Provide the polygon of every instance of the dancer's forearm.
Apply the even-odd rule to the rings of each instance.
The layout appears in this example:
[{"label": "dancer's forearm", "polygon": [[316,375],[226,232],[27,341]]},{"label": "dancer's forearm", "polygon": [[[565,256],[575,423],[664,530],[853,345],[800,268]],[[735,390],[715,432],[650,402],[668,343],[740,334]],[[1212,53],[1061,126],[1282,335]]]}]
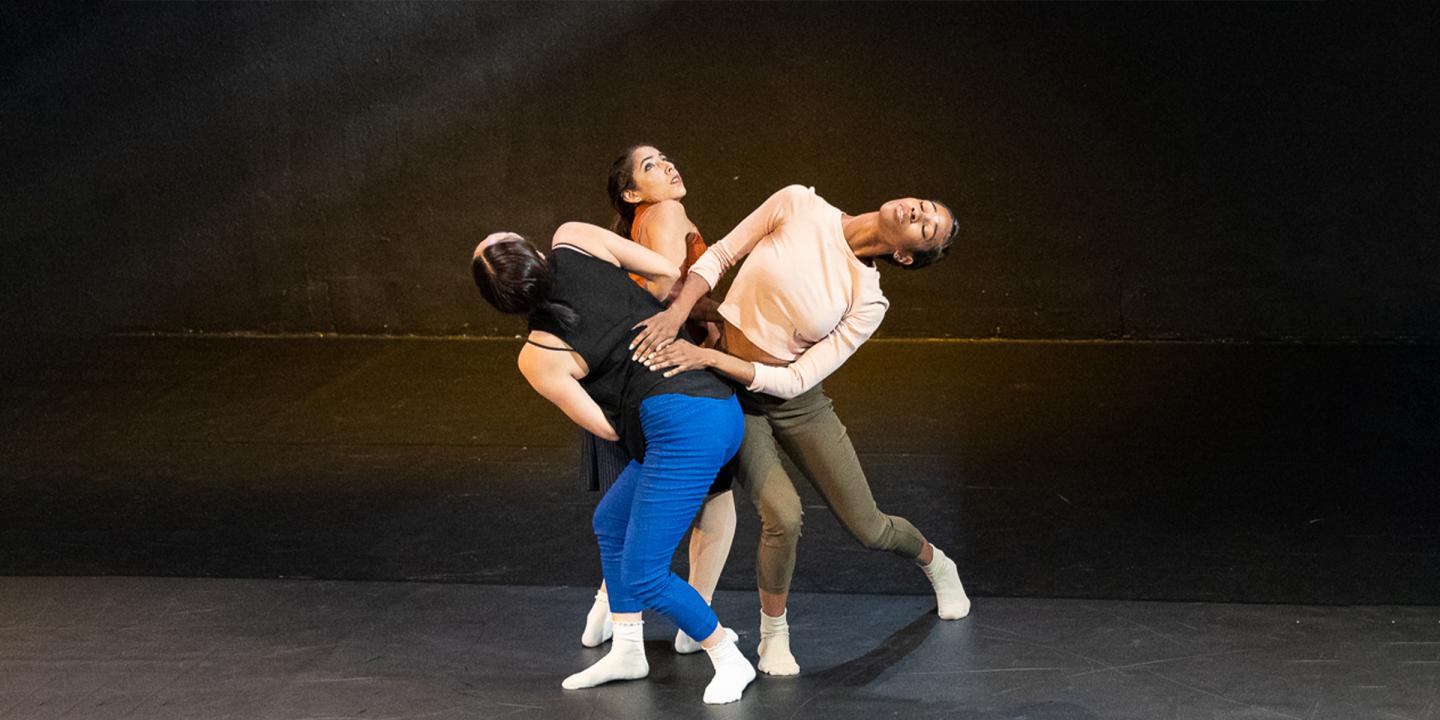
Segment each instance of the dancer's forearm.
[{"label": "dancer's forearm", "polygon": [[720,303],[707,295],[698,300],[694,306],[690,311],[688,316],[691,321],[704,322],[723,323],[724,319],[718,310]]},{"label": "dancer's forearm", "polygon": [[693,309],[695,308],[702,298],[708,299],[708,295],[712,288],[706,280],[692,271],[685,276],[681,290],[669,306],[668,311],[681,318],[689,318]]}]

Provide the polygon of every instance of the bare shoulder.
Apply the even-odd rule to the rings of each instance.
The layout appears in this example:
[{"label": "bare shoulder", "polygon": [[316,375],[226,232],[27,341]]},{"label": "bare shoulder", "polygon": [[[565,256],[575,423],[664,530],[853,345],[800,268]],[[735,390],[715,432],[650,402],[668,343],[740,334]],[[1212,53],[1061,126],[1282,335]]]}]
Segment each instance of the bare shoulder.
[{"label": "bare shoulder", "polygon": [[765,205],[775,210],[786,208],[794,209],[803,208],[814,202],[818,197],[813,187],[797,184],[790,184],[776,191],[765,201]]},{"label": "bare shoulder", "polygon": [[559,245],[568,245],[612,264],[618,264],[613,253],[606,245],[613,240],[620,237],[603,228],[587,223],[572,221],[561,224],[552,237],[552,253]]},{"label": "bare shoulder", "polygon": [[636,228],[633,239],[642,246],[661,253],[677,265],[683,261],[685,249],[685,239],[694,227],[688,218],[683,205],[677,200],[666,200],[655,204],[647,212],[644,223]]},{"label": "bare shoulder", "polygon": [[691,229],[691,223],[682,203],[677,200],[665,200],[652,205],[645,216],[645,222],[638,227],[635,239],[647,245],[658,237],[669,237],[677,234],[681,237]]},{"label": "bare shoulder", "polygon": [[576,378],[584,377],[587,373],[584,362],[565,340],[551,333],[540,330],[531,330],[527,337],[528,341],[523,345],[517,358],[517,365],[523,374],[534,383],[548,377],[566,376]]},{"label": "bare shoulder", "polygon": [[664,221],[672,221],[677,220],[688,221],[688,216],[684,206],[679,200],[669,199],[654,204],[648,212],[656,219]]}]

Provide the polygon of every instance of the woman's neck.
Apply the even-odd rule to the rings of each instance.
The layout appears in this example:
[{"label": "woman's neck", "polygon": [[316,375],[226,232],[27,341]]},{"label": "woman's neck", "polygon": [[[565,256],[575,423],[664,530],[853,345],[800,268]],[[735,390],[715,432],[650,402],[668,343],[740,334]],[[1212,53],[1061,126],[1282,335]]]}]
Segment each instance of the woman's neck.
[{"label": "woman's neck", "polygon": [[888,253],[889,249],[881,239],[879,231],[879,211],[873,211],[856,216],[842,214],[842,230],[847,244],[858,259],[867,260]]}]

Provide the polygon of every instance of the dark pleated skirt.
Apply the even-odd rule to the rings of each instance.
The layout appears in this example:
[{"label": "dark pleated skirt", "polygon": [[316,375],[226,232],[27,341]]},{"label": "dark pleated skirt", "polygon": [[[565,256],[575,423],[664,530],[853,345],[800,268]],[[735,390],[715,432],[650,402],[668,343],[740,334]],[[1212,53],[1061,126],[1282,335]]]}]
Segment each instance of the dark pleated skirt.
[{"label": "dark pleated skirt", "polygon": [[[605,493],[610,488],[631,460],[622,443],[603,440],[581,429],[580,476],[581,487],[584,491]],[[736,470],[737,459],[733,458],[721,468],[707,494],[711,495],[730,490]]]},{"label": "dark pleated skirt", "polygon": [[581,488],[586,491],[603,493],[611,487],[631,459],[621,443],[604,440],[586,431],[581,430],[580,474]]}]

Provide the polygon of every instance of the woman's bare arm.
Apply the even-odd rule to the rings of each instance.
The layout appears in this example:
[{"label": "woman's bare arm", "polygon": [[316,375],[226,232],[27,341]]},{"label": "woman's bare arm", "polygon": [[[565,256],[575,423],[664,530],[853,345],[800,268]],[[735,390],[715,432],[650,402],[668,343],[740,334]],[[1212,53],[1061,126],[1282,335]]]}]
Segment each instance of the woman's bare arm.
[{"label": "woman's bare arm", "polygon": [[592,255],[643,277],[653,285],[652,293],[658,292],[657,299],[662,299],[668,295],[671,288],[679,278],[678,266],[659,254],[598,226],[577,222],[566,222],[556,229],[551,246],[563,244],[574,246]]},{"label": "woman's bare arm", "polygon": [[755,364],[718,350],[698,347],[682,339],[678,339],[656,352],[646,363],[648,369],[664,372],[665,377],[670,377],[680,372],[703,368],[709,368],[748,386],[753,382],[755,375]]},{"label": "woman's bare arm", "polygon": [[[691,224],[681,203],[674,200],[667,200],[655,204],[648,211],[645,221],[633,238],[635,242],[663,256],[677,267],[683,265],[687,250],[687,238],[690,231]],[[647,279],[647,290],[662,300],[669,294],[658,294],[654,282]]]},{"label": "woman's bare arm", "polygon": [[[581,386],[576,376],[578,365],[568,352],[550,350],[527,344],[521,350],[517,363],[522,374],[534,389],[558,408],[580,427],[605,440],[616,441],[619,437],[602,410]],[[547,334],[546,341],[554,342]]]}]

